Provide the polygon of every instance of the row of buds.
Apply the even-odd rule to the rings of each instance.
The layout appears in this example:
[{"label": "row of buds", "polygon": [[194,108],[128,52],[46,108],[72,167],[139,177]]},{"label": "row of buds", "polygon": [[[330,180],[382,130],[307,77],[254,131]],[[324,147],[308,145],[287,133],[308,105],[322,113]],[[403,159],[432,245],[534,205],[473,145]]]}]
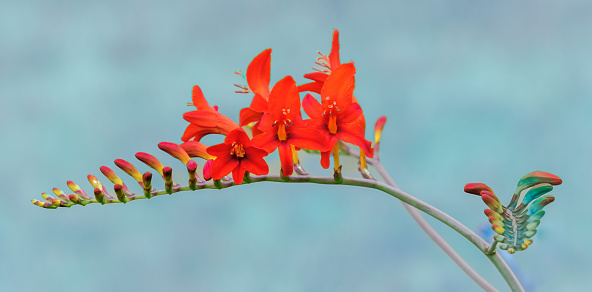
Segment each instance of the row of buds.
[{"label": "row of buds", "polygon": [[[88,175],[87,178],[93,189],[94,198],[88,195],[75,183],[71,181],[66,182],[73,194],[68,195],[58,188],[53,189],[54,194],[58,197],[53,197],[45,193],[41,194],[45,201],[33,200],[31,202],[36,205],[45,208],[54,209],[58,207],[69,207],[76,204],[85,206],[90,203],[99,203],[103,204],[114,203],[126,203],[135,199],[150,198],[160,192],[152,187],[152,173],[148,172],[141,174],[135,166],[126,160],[120,159],[115,159],[114,164],[138,182],[143,191],[143,195],[134,194],[117,174],[110,168],[106,166],[101,166],[100,171],[114,186],[115,197],[109,193],[104,185],[93,175]],[[162,142],[157,146],[162,150],[173,157],[179,160],[186,166],[189,176],[189,187],[193,190],[197,190],[197,183],[201,184],[205,182],[196,174],[198,165],[191,157],[199,155],[192,155],[202,150],[196,148],[196,144],[184,145],[178,145],[174,143],[166,142]],[[138,152],[135,156],[139,160],[158,172],[164,180],[166,193],[171,194],[178,190],[179,185],[173,182],[172,175],[172,167],[164,166],[155,156],[142,152]]]}]

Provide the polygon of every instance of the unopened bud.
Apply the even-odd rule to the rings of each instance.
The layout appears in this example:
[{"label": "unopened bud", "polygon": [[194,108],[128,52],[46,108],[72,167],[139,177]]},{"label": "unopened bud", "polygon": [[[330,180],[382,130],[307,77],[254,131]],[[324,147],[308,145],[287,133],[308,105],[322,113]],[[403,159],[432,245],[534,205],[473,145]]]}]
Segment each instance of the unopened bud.
[{"label": "unopened bud", "polygon": [[383,129],[387,120],[386,116],[382,116],[378,118],[375,124],[375,139],[374,143],[377,144],[380,142]]},{"label": "unopened bud", "polygon": [[75,193],[82,198],[86,200],[91,200],[91,197],[86,194],[79,186],[72,181],[68,181],[67,184],[70,189]]},{"label": "unopened bud", "polygon": [[126,202],[127,204],[127,199],[124,192],[123,187],[123,186],[119,184],[115,184],[114,186],[114,190],[117,196],[118,200],[125,204]]},{"label": "unopened bud", "polygon": [[164,167],[160,161],[155,157],[154,156],[147,153],[141,152],[139,152],[135,154],[136,158],[138,159],[150,167],[154,169],[162,176],[163,176],[163,169]]},{"label": "unopened bud", "polygon": [[173,181],[172,178],[172,168],[167,166],[163,168],[163,177],[165,181],[165,189],[166,191],[169,195],[172,194]]},{"label": "unopened bud", "polygon": [[52,191],[61,199],[67,202],[69,202],[69,196],[66,194],[61,190],[57,188],[53,188],[53,190]]},{"label": "unopened bud", "polygon": [[97,188],[94,189],[94,194],[97,201],[103,205],[105,204],[105,198],[103,193],[101,189]]},{"label": "unopened bud", "polygon": [[203,170],[203,178],[207,181],[211,180],[212,178],[211,174],[211,170],[212,164],[214,160],[213,159],[209,159],[204,165]]},{"label": "unopened bud", "polygon": [[152,189],[151,184],[152,174],[149,172],[145,172],[142,177],[144,194],[146,198],[150,199],[152,197],[151,192]]},{"label": "unopened bud", "polygon": [[113,170],[106,166],[102,166],[101,165],[100,170],[103,174],[106,177],[114,184],[118,184],[123,185],[123,183],[122,181],[116,174]]},{"label": "unopened bud", "polygon": [[196,141],[190,141],[183,143],[179,146],[191,157],[199,157],[208,160],[213,159],[216,157],[207,153],[206,150],[208,146]]},{"label": "unopened bud", "polygon": [[162,142],[158,144],[158,147],[165,152],[187,165],[187,164],[191,159],[185,150],[177,144],[169,142]]},{"label": "unopened bud", "polygon": [[117,166],[129,175],[132,176],[142,187],[142,182],[143,182],[142,178],[142,174],[137,170],[135,166],[134,166],[130,163],[122,159],[116,159],[114,162]]}]

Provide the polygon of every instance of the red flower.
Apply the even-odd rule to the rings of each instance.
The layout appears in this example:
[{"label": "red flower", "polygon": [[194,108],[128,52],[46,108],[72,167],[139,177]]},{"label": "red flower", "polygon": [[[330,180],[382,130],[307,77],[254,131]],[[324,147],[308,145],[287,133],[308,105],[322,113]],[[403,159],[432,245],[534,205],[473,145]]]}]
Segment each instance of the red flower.
[{"label": "red flower", "polygon": [[[307,120],[308,124],[317,131],[318,135],[323,135],[329,139],[335,155],[338,155],[338,149],[335,149],[338,139],[358,146],[368,154],[372,154],[371,143],[364,138],[364,129],[355,121],[364,113],[356,102],[353,102],[353,91],[355,87],[355,68],[353,63],[345,63],[336,68],[326,80],[323,85],[321,92],[322,105],[309,94],[303,99],[303,107],[305,111],[311,119]],[[331,151],[321,152],[321,165],[325,168],[329,168],[329,156]]]},{"label": "red flower", "polygon": [[[339,40],[339,32],[336,28],[333,32],[331,51],[328,56],[318,53],[322,56],[318,58],[316,63],[324,68],[318,72],[305,74],[304,77],[313,81],[309,83],[298,86],[300,92],[307,91],[316,92],[314,93],[320,94],[325,82],[332,72],[341,65],[339,51],[340,47]],[[356,119],[354,123],[360,126],[363,130],[365,136],[365,128],[366,126],[364,114],[360,114]],[[366,168],[365,156],[363,152],[360,160],[362,169]],[[361,149],[365,152],[366,156],[373,158],[373,152],[369,153],[365,150]],[[352,99],[353,103],[358,103],[356,97],[352,95]]]},{"label": "red flower", "polygon": [[262,117],[258,127],[262,134],[254,137],[252,141],[253,145],[263,148],[269,153],[273,152],[277,147],[281,161],[283,176],[290,176],[293,172],[294,158],[293,158],[295,147],[313,150],[328,151],[332,146],[326,136],[319,135],[314,129],[307,127],[301,117],[300,104],[300,99],[295,81],[291,76],[286,76],[275,84],[271,92],[269,99],[268,110]]},{"label": "red flower", "polygon": [[242,183],[246,171],[258,175],[266,175],[269,171],[268,165],[263,158],[269,154],[265,150],[252,146],[249,138],[242,128],[234,128],[226,137],[223,143],[211,146],[207,148],[207,153],[216,157],[211,166],[211,175],[214,180],[218,180],[232,172],[234,182],[238,185]]},{"label": "red flower", "polygon": [[[248,85],[248,89],[236,92],[243,93],[251,92],[255,94],[249,107],[241,109],[239,116],[239,125],[243,126],[253,122],[259,122],[265,111],[267,111],[269,96],[270,68],[271,56],[270,58],[271,49],[266,49],[254,58],[247,68],[246,78]],[[257,123],[252,128],[253,132],[253,136],[260,134]]]},{"label": "red flower", "polygon": [[181,139],[185,142],[190,140],[199,141],[204,136],[210,134],[218,134],[227,135],[232,130],[239,126],[229,118],[221,114],[217,111],[217,107],[214,108],[209,105],[204,96],[199,86],[196,85],[193,87],[192,98],[193,103],[189,103],[188,105],[194,105],[197,109],[197,110],[185,113],[182,117],[191,124],[186,129]]},{"label": "red flower", "polygon": [[333,38],[332,43],[331,52],[328,56],[318,53],[322,56],[318,58],[316,63],[324,68],[318,72],[310,73],[304,75],[304,77],[314,81],[309,83],[298,86],[299,92],[309,91],[321,94],[321,89],[325,81],[330,74],[334,70],[341,65],[339,53],[339,33],[336,28],[333,33]]}]

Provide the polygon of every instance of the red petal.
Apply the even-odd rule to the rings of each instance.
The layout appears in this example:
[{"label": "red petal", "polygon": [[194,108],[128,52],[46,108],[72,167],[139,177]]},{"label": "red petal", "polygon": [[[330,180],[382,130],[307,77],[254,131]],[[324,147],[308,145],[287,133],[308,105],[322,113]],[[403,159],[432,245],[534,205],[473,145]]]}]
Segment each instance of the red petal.
[{"label": "red petal", "polygon": [[251,144],[250,140],[248,136],[245,131],[241,128],[237,128],[233,130],[226,136],[225,141],[225,143],[240,142],[245,148],[250,146]]},{"label": "red petal", "polygon": [[330,164],[330,157],[331,151],[326,151],[328,152],[321,152],[321,166],[325,169],[329,168]]},{"label": "red petal", "polygon": [[219,144],[207,147],[206,152],[210,155],[216,156],[217,157],[228,156],[232,147],[230,144],[224,143],[220,143],[222,144]]},{"label": "red petal", "polygon": [[257,128],[263,132],[273,132],[277,131],[277,127],[275,130],[273,124],[275,121],[270,115],[266,113],[261,118]]},{"label": "red petal", "polygon": [[192,138],[197,135],[200,129],[201,128],[195,125],[191,124],[190,124],[186,129],[182,137],[181,138],[182,141],[188,141]]},{"label": "red petal", "polygon": [[323,107],[312,95],[308,94],[307,94],[303,100],[302,102],[302,106],[307,115],[312,119],[318,119],[322,120],[323,118]]},{"label": "red petal", "polygon": [[309,73],[304,75],[303,77],[317,82],[324,83],[327,78],[329,75],[329,74],[318,72],[312,72],[314,73]]},{"label": "red petal", "polygon": [[241,164],[245,169],[254,174],[259,175],[265,175],[269,173],[269,168],[267,164],[263,158],[261,156],[253,155],[252,151],[247,151],[247,156],[246,154],[247,159],[242,159]]},{"label": "red petal", "polygon": [[270,54],[272,50],[270,49],[266,49],[254,58],[252,62],[248,65],[246,76],[249,87],[254,93],[259,94],[266,99],[269,95],[270,69],[270,65],[271,59]]},{"label": "red petal", "polygon": [[330,151],[332,149],[331,140],[332,139],[328,138],[329,134],[328,131],[322,133],[315,129],[311,128],[299,128],[297,131],[291,132],[289,138],[289,142],[296,147],[312,150],[326,151]]},{"label": "red petal", "polygon": [[258,122],[254,124],[251,130],[252,130],[252,136],[255,137],[263,133],[260,129],[259,131],[258,125],[259,127],[260,122]]},{"label": "red petal", "polygon": [[367,141],[364,137],[364,130],[359,126],[355,124],[350,123],[348,124],[343,124],[339,126],[338,130],[337,137],[345,142],[353,144],[358,146],[362,148],[368,154],[372,152],[371,146],[371,142]]},{"label": "red petal", "polygon": [[194,85],[192,92],[192,101],[194,106],[199,110],[215,111],[208,103],[204,96],[202,91],[200,87],[196,85]]},{"label": "red petal", "polygon": [[232,174],[235,184],[240,185],[243,181],[245,173],[245,169],[239,164],[233,169]]},{"label": "red petal", "polygon": [[250,108],[258,112],[267,112],[268,108],[268,103],[267,98],[264,98],[261,94],[257,93],[256,93],[250,105]]},{"label": "red petal", "polygon": [[281,120],[290,119],[294,116],[300,115],[300,99],[294,79],[290,76],[286,76],[276,83],[272,89],[269,98],[268,113],[270,113],[275,120]]},{"label": "red petal", "polygon": [[352,103],[349,107],[342,112],[338,114],[338,123],[348,123],[356,121],[363,112],[358,103]]},{"label": "red petal", "polygon": [[[213,133],[225,135],[229,133],[232,130],[238,127],[236,123],[227,117],[215,111],[209,111],[198,110],[189,112],[183,114],[183,118],[187,121],[196,126],[191,129],[194,133],[198,133],[203,132],[200,137],[195,139],[197,141],[202,137],[207,134],[211,134]],[[183,137],[186,137],[185,133]]]},{"label": "red petal", "polygon": [[213,161],[211,170],[211,174],[212,178],[216,180],[222,178],[232,172],[235,168],[235,167],[239,165],[239,161],[232,156],[231,157],[228,153],[223,156],[219,156]]},{"label": "red petal", "polygon": [[240,126],[244,126],[252,122],[256,122],[260,120],[263,113],[255,111],[249,107],[250,108],[245,108],[241,109],[239,116],[239,124]]},{"label": "red petal", "polygon": [[298,91],[301,92],[309,91],[312,92],[319,94],[321,93],[321,88],[322,90],[323,83],[317,82],[310,82],[312,83],[308,83],[301,85],[298,86]]},{"label": "red petal", "polygon": [[333,36],[331,52],[329,55],[330,66],[333,71],[336,68],[340,65],[340,60],[339,51],[340,47],[339,40],[339,33],[337,29],[334,29]]},{"label": "red petal", "polygon": [[327,106],[330,103],[336,102],[339,108],[344,109],[348,107],[352,102],[352,98],[355,85],[355,77],[354,79],[355,69],[354,64],[350,62],[341,65],[334,70],[332,72],[325,82],[321,91],[322,102],[323,106]]},{"label": "red petal", "polygon": [[289,143],[283,142],[278,145],[278,150],[280,158],[282,170],[283,175],[287,177],[288,176],[290,176],[293,172],[293,160],[292,151],[291,147]]},{"label": "red petal", "polygon": [[248,146],[250,147],[245,147],[245,151],[246,155],[250,157],[249,159],[254,159],[254,157],[257,157],[262,158],[268,155],[268,152],[258,147],[252,146]]},{"label": "red petal", "polygon": [[268,153],[272,153],[278,146],[279,141],[277,138],[277,134],[273,132],[266,132],[258,135],[254,137],[251,141],[252,145],[259,148],[263,149]]}]

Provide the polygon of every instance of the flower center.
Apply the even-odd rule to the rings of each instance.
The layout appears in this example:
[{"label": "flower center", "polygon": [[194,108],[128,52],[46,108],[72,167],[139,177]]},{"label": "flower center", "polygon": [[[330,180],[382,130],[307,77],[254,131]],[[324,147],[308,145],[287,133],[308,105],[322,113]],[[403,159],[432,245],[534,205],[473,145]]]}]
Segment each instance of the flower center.
[{"label": "flower center", "polygon": [[245,150],[243,144],[239,142],[232,142],[231,146],[230,155],[233,155],[237,157],[237,158],[241,158],[245,156]]},{"label": "flower center", "polygon": [[280,141],[285,141],[287,139],[286,128],[285,122],[283,123],[279,123],[278,128],[277,134]]},{"label": "flower center", "polygon": [[337,132],[337,115],[332,112],[329,113],[328,125],[328,129],[331,134],[336,134]]}]

